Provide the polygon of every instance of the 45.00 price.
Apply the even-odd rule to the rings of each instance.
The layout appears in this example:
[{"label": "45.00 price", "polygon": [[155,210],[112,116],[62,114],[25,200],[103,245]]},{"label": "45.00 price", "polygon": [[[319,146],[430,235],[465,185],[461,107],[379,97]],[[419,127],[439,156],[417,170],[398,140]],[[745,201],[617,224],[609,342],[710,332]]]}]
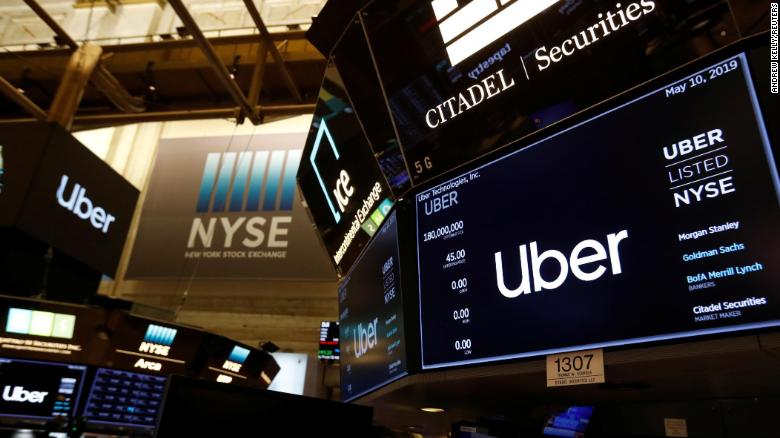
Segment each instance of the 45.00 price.
[{"label": "45.00 price", "polygon": [[466,256],[466,251],[465,249],[461,249],[456,251],[448,253],[446,257],[446,261],[451,263],[465,258]]}]

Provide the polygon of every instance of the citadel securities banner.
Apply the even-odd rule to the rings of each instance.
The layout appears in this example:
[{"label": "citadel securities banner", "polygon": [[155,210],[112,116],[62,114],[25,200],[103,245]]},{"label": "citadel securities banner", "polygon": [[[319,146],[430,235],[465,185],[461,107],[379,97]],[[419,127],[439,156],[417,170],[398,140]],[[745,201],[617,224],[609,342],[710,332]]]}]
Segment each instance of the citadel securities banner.
[{"label": "citadel securities banner", "polygon": [[334,280],[335,275],[297,194],[295,177],[302,154],[306,133],[245,136],[168,139],[161,139],[126,278],[170,278],[194,275],[199,278],[276,278]]},{"label": "citadel securities banner", "polygon": [[631,0],[621,1],[585,0],[374,0],[358,15],[363,22],[413,182],[419,183],[604,100],[704,54],[735,39],[736,34],[727,0]]}]

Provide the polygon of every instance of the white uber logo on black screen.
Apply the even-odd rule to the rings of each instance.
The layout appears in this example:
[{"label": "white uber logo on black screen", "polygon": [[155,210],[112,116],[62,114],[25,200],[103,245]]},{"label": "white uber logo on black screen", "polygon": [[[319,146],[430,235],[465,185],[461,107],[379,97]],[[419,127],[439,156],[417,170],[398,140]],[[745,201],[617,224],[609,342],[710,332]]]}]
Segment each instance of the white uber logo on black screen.
[{"label": "white uber logo on black screen", "polygon": [[[608,260],[613,276],[621,274],[622,270],[619,251],[619,246],[621,242],[629,237],[626,229],[616,233],[606,235],[607,247],[595,239],[587,239],[580,242],[573,248],[568,258],[561,252],[553,249],[544,251],[540,254],[536,240],[530,243],[530,268],[527,246],[523,244],[519,246],[521,282],[516,289],[509,289],[505,284],[502,252],[495,252],[496,281],[498,289],[502,295],[508,298],[515,298],[524,294],[530,294],[532,290],[531,278],[533,281],[533,291],[554,290],[561,286],[566,280],[570,271],[579,280],[588,282],[596,280],[603,276],[607,271],[607,267],[600,263],[593,266],[596,262]],[[557,263],[559,270],[557,276],[552,279],[545,279],[541,272],[541,266],[546,263]]]},{"label": "white uber logo on black screen", "polygon": [[49,392],[33,391],[26,390],[23,386],[13,386],[5,385],[2,396],[4,401],[14,402],[38,404],[43,402],[48,393]]},{"label": "white uber logo on black screen", "polygon": [[374,318],[373,321],[368,322],[365,327],[360,323],[353,330],[353,350],[356,358],[360,358],[377,345],[377,340],[378,318]]},{"label": "white uber logo on black screen", "polygon": [[63,174],[58,188],[56,194],[58,204],[62,207],[70,211],[82,220],[88,220],[91,225],[106,235],[110,225],[114,222],[116,218],[101,207],[95,205],[93,201],[87,197],[86,188],[75,182],[66,199],[66,195],[69,179],[68,175]]}]

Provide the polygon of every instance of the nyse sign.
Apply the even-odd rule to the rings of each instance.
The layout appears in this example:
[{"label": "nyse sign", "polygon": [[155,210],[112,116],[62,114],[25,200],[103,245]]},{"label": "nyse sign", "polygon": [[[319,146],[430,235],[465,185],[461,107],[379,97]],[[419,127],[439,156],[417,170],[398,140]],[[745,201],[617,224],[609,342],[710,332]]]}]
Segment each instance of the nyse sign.
[{"label": "nyse sign", "polygon": [[[200,187],[197,211],[206,215],[193,218],[187,245],[186,257],[217,257],[286,258],[288,227],[294,218],[288,214],[292,209],[295,190],[295,175],[301,156],[301,149],[248,152],[209,153],[207,157]],[[202,252],[192,250],[196,248],[202,248]],[[262,197],[262,214],[259,213]],[[281,196],[277,195],[281,186]]]},{"label": "nyse sign", "polygon": [[297,197],[296,173],[302,157],[303,134],[278,134],[236,138],[223,137],[162,140],[141,219],[138,235],[128,271],[131,277],[175,277],[195,273],[202,277],[332,278],[333,274],[324,253],[317,243],[309,221]]}]

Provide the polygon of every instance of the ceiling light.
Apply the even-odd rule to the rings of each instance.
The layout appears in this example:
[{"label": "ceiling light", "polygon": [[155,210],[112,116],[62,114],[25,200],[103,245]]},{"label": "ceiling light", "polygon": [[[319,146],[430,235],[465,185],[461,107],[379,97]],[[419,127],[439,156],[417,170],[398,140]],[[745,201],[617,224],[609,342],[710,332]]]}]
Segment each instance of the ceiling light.
[{"label": "ceiling light", "polygon": [[424,408],[420,408],[420,410],[425,412],[432,413],[441,413],[445,412],[445,409],[441,408],[433,407],[422,407]]}]

